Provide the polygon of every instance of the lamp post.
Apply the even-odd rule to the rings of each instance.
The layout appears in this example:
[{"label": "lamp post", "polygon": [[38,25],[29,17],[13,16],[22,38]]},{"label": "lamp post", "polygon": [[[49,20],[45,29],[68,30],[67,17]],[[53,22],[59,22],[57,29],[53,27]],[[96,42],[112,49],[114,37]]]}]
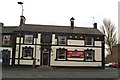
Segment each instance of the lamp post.
[{"label": "lamp post", "polygon": [[[18,67],[20,64],[20,52],[21,48],[20,50],[21,46],[21,39],[22,27],[21,22],[19,27],[20,29],[19,37],[20,35],[19,42],[19,47],[18,60]],[[21,16],[23,16],[23,2],[18,2],[18,4],[22,6],[22,12]]]},{"label": "lamp post", "polygon": [[23,16],[23,10],[24,12],[23,6],[23,2],[18,2],[18,4],[22,6],[22,12],[21,16]]}]

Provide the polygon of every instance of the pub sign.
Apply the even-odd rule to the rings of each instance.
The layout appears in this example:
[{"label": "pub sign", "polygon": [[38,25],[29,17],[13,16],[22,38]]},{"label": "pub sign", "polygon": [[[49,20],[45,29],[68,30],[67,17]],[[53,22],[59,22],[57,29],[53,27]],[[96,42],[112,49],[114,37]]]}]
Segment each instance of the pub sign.
[{"label": "pub sign", "polygon": [[85,56],[84,55],[84,51],[67,51],[67,58],[84,58]]}]

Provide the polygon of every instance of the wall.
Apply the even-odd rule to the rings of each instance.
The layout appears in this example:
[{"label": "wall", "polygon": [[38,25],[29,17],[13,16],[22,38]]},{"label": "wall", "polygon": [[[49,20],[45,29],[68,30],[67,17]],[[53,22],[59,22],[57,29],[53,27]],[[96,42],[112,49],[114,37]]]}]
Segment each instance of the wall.
[{"label": "wall", "polygon": [[[77,49],[79,51],[83,51],[87,49],[91,49],[95,50],[95,60],[98,61],[102,61],[102,57],[101,53],[102,53],[100,48],[96,48],[92,47],[94,48],[84,47],[71,47],[61,46],[63,47],[59,46],[54,46],[50,47],[52,48],[51,56],[52,55],[51,57],[50,64],[52,66],[59,66],[57,65],[62,66],[101,66],[101,62],[81,62],[77,61],[79,62],[75,61],[55,61],[56,57],[56,49],[60,48],[64,48],[68,50],[73,50],[73,51]],[[81,59],[77,58],[79,59],[74,58],[70,59],[69,57],[68,60],[84,60],[84,58],[79,58]]]},{"label": "wall", "polygon": [[[24,41],[22,40],[24,40],[22,36],[21,38],[21,42],[22,44],[20,50],[20,58],[22,57],[22,53],[23,49],[22,51],[23,47],[27,46],[25,47],[29,47],[33,48],[33,58],[36,59],[35,63],[36,61],[36,65],[40,65],[41,59],[40,60],[41,54],[41,46],[36,44],[40,44],[41,38],[41,34],[39,33],[37,38],[34,38],[34,44],[27,44],[27,45],[23,43]],[[30,60],[26,59],[20,59],[20,66],[21,65],[33,65],[33,59]],[[16,66],[18,63],[18,58],[19,48],[19,44],[16,44],[16,51],[15,54],[16,52],[15,59],[16,57],[15,62]],[[19,43],[19,37],[16,37],[16,43]],[[35,55],[35,46],[36,48],[36,58]],[[36,42],[38,43],[35,43],[35,41],[36,39],[37,41]]]},{"label": "wall", "polygon": [[[55,37],[57,36],[54,34],[52,34],[52,43],[50,57],[50,66],[87,66],[85,67],[90,66],[96,67],[98,66],[102,66],[102,42],[100,41],[96,41],[94,42],[94,46],[92,47],[86,47],[84,43],[86,42],[83,40],[77,40],[79,39],[75,40],[69,39],[67,41],[67,46],[61,46],[57,45],[57,39]],[[95,60],[97,60],[93,62],[91,61],[92,62],[88,62],[82,61],[85,59],[83,58],[68,58],[68,61],[55,61],[56,57],[56,49],[60,49],[58,48],[66,48],[64,49],[75,51],[75,50],[82,51],[86,50],[87,49],[91,49],[95,50]],[[34,44],[30,45],[31,44],[27,44],[27,45],[23,43],[24,41],[22,40],[24,40],[22,36],[21,40],[21,44],[22,43],[20,51],[20,58],[22,57],[22,47],[28,46],[27,47],[31,46],[31,48],[34,48],[33,51],[33,57],[35,58],[35,44],[36,46],[36,65],[40,65],[41,55],[41,33],[38,33],[38,37],[36,38],[34,38]],[[16,37],[16,47],[15,64],[18,64],[18,58],[19,46],[18,42],[19,44],[19,37]],[[29,60],[21,59],[20,60],[20,65],[33,65],[33,60]],[[37,43],[35,43],[35,39],[37,39]]]},{"label": "wall", "polygon": [[[95,46],[98,46],[96,47],[87,47],[83,46],[85,45],[84,42],[85,44],[84,40],[74,40],[68,39],[67,41],[67,45],[69,46],[62,46],[57,45],[57,41],[57,39],[55,39],[55,34],[52,34],[52,44],[58,46],[51,46],[52,52],[51,53],[50,66],[87,66],[85,67],[91,66],[95,67],[102,66],[102,41],[96,41],[94,42]],[[83,58],[66,58],[69,60],[65,61],[58,61],[54,60],[56,59],[56,49],[60,49],[58,48],[64,48],[71,51],[75,51],[75,50],[79,51],[83,51],[87,49],[90,49],[95,50],[95,58],[96,62],[86,62],[82,61],[85,59]],[[77,46],[81,46],[82,47],[77,47]]]},{"label": "wall", "polygon": [[119,58],[120,54],[120,46],[118,45],[116,45],[112,47],[112,55],[107,55],[106,59],[106,63],[113,62],[119,62],[120,64],[120,56]]},{"label": "wall", "polygon": [[0,47],[0,51],[3,51],[3,49],[6,50],[10,51],[10,66],[12,63],[12,48],[10,47]]}]

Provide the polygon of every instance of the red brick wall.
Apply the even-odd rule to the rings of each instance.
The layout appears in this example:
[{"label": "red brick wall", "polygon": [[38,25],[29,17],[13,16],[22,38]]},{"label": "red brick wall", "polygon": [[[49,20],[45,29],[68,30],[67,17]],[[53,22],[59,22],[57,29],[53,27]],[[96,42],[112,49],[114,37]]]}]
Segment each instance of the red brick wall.
[{"label": "red brick wall", "polygon": [[119,62],[120,64],[120,46],[113,46],[112,51],[112,55],[108,55],[106,58],[106,63],[113,62]]}]

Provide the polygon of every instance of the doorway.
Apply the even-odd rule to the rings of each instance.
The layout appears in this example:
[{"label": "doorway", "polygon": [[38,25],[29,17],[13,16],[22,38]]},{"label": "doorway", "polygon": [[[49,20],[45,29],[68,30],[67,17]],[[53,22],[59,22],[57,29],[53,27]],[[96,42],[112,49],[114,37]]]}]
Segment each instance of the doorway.
[{"label": "doorway", "polygon": [[49,46],[45,47],[47,46],[44,46],[42,52],[42,65],[49,65],[49,48],[46,48]]},{"label": "doorway", "polygon": [[2,53],[2,64],[7,65],[11,64],[10,63],[10,51],[6,50],[3,50]]},{"label": "doorway", "polygon": [[48,53],[43,53],[43,65],[48,65]]}]

